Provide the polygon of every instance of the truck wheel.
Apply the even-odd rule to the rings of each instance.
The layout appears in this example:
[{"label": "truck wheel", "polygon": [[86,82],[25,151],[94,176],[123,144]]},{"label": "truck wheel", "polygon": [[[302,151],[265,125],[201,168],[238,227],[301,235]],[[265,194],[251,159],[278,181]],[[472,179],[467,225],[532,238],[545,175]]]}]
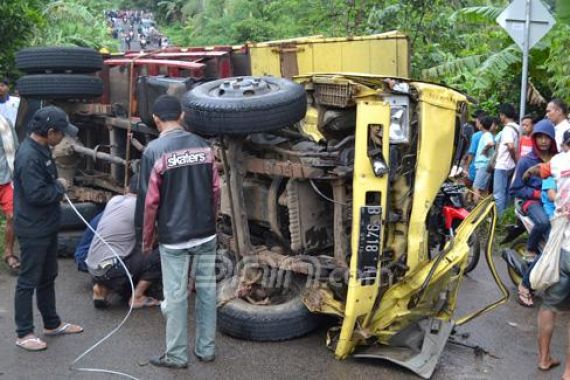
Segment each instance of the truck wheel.
[{"label": "truck wheel", "polygon": [[103,63],[102,56],[95,50],[90,48],[70,47],[40,47],[38,48],[28,48],[20,50],[16,55],[16,68],[28,74],[51,72],[54,73],[71,72],[78,73],[89,73],[101,70]]},{"label": "truck wheel", "polygon": [[286,79],[270,77],[238,77],[223,79],[205,83],[196,87],[184,95],[182,102],[185,113],[185,122],[190,130],[197,133],[207,135],[242,135],[251,133],[268,132],[287,127],[302,119],[306,112],[306,96],[303,86]]},{"label": "truck wheel", "polygon": [[[85,230],[87,227],[81,219],[77,215],[70,205],[64,202],[61,207],[60,231],[71,230]],[[83,217],[89,222],[100,212],[101,212],[105,206],[90,202],[79,202],[74,204],[74,205]]]},{"label": "truck wheel", "polygon": [[93,76],[70,74],[40,74],[36,75],[29,75],[21,77],[17,82],[17,89],[22,97],[48,99],[92,98],[101,96],[103,92],[103,84],[100,78]]},{"label": "truck wheel", "polygon": [[[518,256],[520,260],[524,262],[526,258],[525,253],[526,255],[527,249],[527,238],[522,238],[518,239],[511,243],[510,247]],[[522,281],[523,277],[516,269],[508,265],[508,274],[513,284],[518,287]]]},{"label": "truck wheel", "polygon": [[236,338],[257,341],[281,341],[295,338],[305,335],[318,327],[321,319],[319,315],[311,313],[305,306],[301,299],[301,286],[297,283],[293,283],[289,286],[287,294],[281,303],[269,305],[260,305],[252,304],[242,299],[237,298],[225,303],[224,299],[234,294],[237,281],[235,276],[224,280],[219,285],[218,302],[223,304],[218,310],[218,327],[221,332]]},{"label": "truck wheel", "polygon": [[471,236],[468,241],[469,249],[468,261],[466,267],[464,271],[465,274],[469,273],[474,270],[478,263],[480,259],[481,249],[480,237],[477,230]]},{"label": "truck wheel", "polygon": [[83,234],[82,230],[78,231],[62,231],[58,232],[58,257],[73,257],[75,252],[76,247],[80,240]]}]

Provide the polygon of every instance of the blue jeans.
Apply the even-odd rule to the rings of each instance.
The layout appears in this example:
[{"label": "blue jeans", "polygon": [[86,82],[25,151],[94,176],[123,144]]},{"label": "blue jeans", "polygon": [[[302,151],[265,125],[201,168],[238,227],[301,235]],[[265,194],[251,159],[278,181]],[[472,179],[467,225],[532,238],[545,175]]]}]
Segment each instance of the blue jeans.
[{"label": "blue jeans", "polygon": [[499,218],[507,207],[509,202],[509,189],[510,181],[512,177],[514,170],[509,170],[495,169],[493,179],[493,194],[496,204],[498,214]]},{"label": "blue jeans", "polygon": [[161,305],[162,312],[166,320],[166,360],[179,364],[188,364],[188,270],[192,263],[192,275],[195,279],[196,296],[195,301],[195,353],[198,357],[207,359],[215,357],[216,311],[216,280],[215,276],[216,238],[203,244],[192,248],[175,250],[159,246],[161,259],[164,300]]},{"label": "blue jeans", "polygon": [[527,249],[533,252],[538,253],[539,242],[543,239],[546,243],[550,230],[550,221],[541,204],[537,202],[534,202],[528,207],[527,214],[534,223],[534,228],[530,231],[527,244]]},{"label": "blue jeans", "polygon": [[532,290],[532,287],[530,283],[530,274],[533,268],[537,262],[538,261],[538,257],[535,259],[528,265],[527,270],[523,275],[522,283],[524,287],[530,290]]}]

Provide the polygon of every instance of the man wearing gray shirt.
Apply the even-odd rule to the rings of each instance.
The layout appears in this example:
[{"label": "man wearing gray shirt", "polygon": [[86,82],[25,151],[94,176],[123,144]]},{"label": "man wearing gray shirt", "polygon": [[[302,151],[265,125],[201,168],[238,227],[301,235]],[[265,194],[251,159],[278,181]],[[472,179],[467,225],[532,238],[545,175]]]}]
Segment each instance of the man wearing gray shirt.
[{"label": "man wearing gray shirt", "polygon": [[140,249],[136,247],[134,222],[138,177],[134,175],[130,182],[128,192],[124,195],[118,195],[109,200],[97,227],[97,233],[105,240],[106,244],[98,237],[94,236],[85,262],[94,282],[93,291],[93,300],[95,308],[103,308],[109,306],[106,297],[112,290],[122,295],[130,294],[130,284],[124,269],[109,246],[121,257],[133,278],[133,282],[136,286],[135,291],[128,303],[135,308],[139,308],[160,305],[159,301],[151,297],[146,296],[145,293],[152,284],[161,280],[160,257],[157,250],[148,256],[142,256]]}]

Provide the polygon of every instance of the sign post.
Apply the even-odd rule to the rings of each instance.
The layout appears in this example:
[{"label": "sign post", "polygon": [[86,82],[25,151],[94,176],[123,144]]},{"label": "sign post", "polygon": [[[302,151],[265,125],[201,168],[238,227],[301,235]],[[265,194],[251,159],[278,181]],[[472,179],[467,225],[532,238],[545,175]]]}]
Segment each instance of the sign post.
[{"label": "sign post", "polygon": [[529,50],[555,25],[555,20],[548,10],[540,0],[514,0],[499,16],[496,21],[507,32],[522,51],[523,59],[521,83],[520,117],[522,118],[526,111],[526,106],[528,83],[528,72]]}]

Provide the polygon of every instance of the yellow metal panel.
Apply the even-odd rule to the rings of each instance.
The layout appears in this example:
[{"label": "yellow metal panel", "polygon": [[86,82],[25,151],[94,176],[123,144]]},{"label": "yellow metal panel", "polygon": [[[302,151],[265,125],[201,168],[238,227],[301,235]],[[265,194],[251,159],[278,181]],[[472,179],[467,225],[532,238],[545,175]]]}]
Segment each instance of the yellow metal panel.
[{"label": "yellow metal panel", "polygon": [[420,93],[419,137],[414,196],[408,236],[408,266],[411,273],[423,262],[427,261],[427,235],[425,223],[428,212],[442,183],[448,176],[451,165],[454,146],[457,103],[466,100],[464,96],[452,90],[439,86],[422,83],[413,83]]},{"label": "yellow metal panel", "polygon": [[[317,43],[313,44],[313,72],[342,72],[341,57],[342,56],[341,49],[342,43]],[[307,73],[300,73],[301,75]]]},{"label": "yellow metal panel", "polygon": [[[357,343],[357,339],[353,335],[357,319],[367,320],[371,315],[378,292],[380,277],[379,269],[375,283],[363,286],[357,277],[358,263],[358,251],[360,224],[360,210],[366,203],[366,195],[367,191],[381,192],[382,219],[385,220],[386,214],[388,179],[388,175],[379,178],[374,175],[368,154],[368,125],[380,125],[384,126],[383,135],[389,137],[390,109],[388,104],[378,100],[372,100],[368,98],[358,100],[357,109],[357,124],[355,136],[355,159],[353,181],[353,220],[352,225],[350,275],[345,313],[339,340],[335,353],[336,358],[345,358],[351,353]],[[389,151],[389,138],[384,138],[382,149],[385,153]],[[384,227],[380,232],[384,235]],[[382,235],[380,241],[384,240]],[[381,242],[379,249],[383,246]]]},{"label": "yellow metal panel", "polygon": [[409,40],[406,38],[396,39],[397,61],[397,66],[396,70],[397,72],[396,76],[401,77],[410,78],[410,61]]},{"label": "yellow metal panel", "polygon": [[370,49],[371,51],[370,68],[369,73],[378,74],[388,76],[397,76],[398,72],[397,68],[398,64],[398,57],[396,49],[397,45],[397,40],[379,40],[375,41],[371,41],[371,45]]},{"label": "yellow metal panel", "polygon": [[261,47],[276,46],[285,43],[311,43],[334,42],[357,41],[388,39],[396,39],[407,38],[406,35],[397,31],[391,31],[389,32],[362,36],[340,37],[333,37],[325,38],[321,35],[307,36],[287,39],[277,40],[255,43],[248,43],[248,47]]},{"label": "yellow metal panel", "polygon": [[380,41],[369,41],[357,41],[345,42],[341,44],[341,55],[340,55],[342,66],[340,71],[347,72],[358,72],[367,73],[371,72],[371,54],[373,54],[374,45]]},{"label": "yellow metal panel", "polygon": [[252,75],[257,76],[264,76],[268,75],[277,76],[281,76],[280,56],[278,52],[274,51],[272,47],[264,47],[262,48],[256,48],[250,50],[251,65],[251,69]]},{"label": "yellow metal panel", "polygon": [[279,49],[286,43],[290,50],[294,44],[297,50],[297,61],[300,75],[337,72],[372,74],[408,78],[409,74],[409,52],[407,36],[395,32],[383,34],[348,38],[334,38],[308,37],[253,44],[248,45],[251,57],[252,74],[281,76]]},{"label": "yellow metal panel", "polygon": [[297,54],[297,58],[299,73],[310,73],[314,72],[313,65],[313,58],[314,52],[312,43],[306,43],[299,47]]}]

